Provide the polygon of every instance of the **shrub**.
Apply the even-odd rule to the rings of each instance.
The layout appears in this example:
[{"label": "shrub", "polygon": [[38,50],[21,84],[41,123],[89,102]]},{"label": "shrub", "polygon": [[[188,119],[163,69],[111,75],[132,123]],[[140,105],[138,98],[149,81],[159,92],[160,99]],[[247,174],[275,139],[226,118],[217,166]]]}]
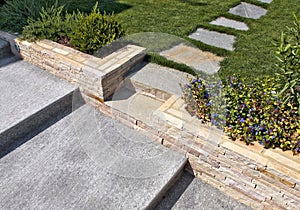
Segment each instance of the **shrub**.
[{"label": "shrub", "polygon": [[100,13],[99,9],[97,9],[97,2],[90,14],[86,16],[81,16],[78,21],[78,23],[73,32],[70,36],[71,41],[71,45],[83,52],[87,53],[92,54],[103,46],[109,44],[114,40],[124,35],[125,33],[120,24],[114,19],[113,15],[109,15],[105,13],[103,14]]},{"label": "shrub", "polygon": [[49,39],[53,41],[57,41],[63,37],[68,37],[70,33],[71,33],[77,22],[77,17],[81,15],[80,13],[75,14],[75,13],[70,14],[63,12],[64,6],[58,6],[57,2],[50,7],[42,8],[37,19],[29,18],[28,21],[28,25],[24,29],[22,33],[22,38],[27,40],[32,41],[44,39]]},{"label": "shrub", "polygon": [[39,15],[39,13],[42,7],[47,5],[48,4],[52,4],[55,2],[52,0],[6,0],[5,4],[4,5],[0,7],[0,29],[2,30],[14,32],[20,32],[22,31],[24,26],[27,25],[27,19],[30,17],[36,19]]},{"label": "shrub", "polygon": [[300,116],[300,21],[294,13],[294,26],[290,28],[287,28],[287,31],[281,33],[281,38],[275,45],[277,48],[276,54],[279,61],[278,68],[276,80],[278,84],[276,86],[279,91],[279,96],[283,96],[284,100],[284,103],[290,102],[298,107],[298,113]]},{"label": "shrub", "polygon": [[[300,153],[300,118],[298,114],[298,108],[293,103],[285,103],[276,95],[275,80],[267,77],[263,80],[257,80],[251,85],[247,85],[244,79],[232,77],[226,80],[225,84],[218,82],[213,83],[206,79],[197,78],[191,80],[190,84],[186,85],[184,89],[184,98],[187,103],[187,109],[205,122],[210,122],[220,128],[223,126],[225,133],[227,133],[231,139],[244,141],[249,144],[256,141],[268,148],[280,147],[284,150],[291,150],[295,153]],[[209,90],[214,84],[217,89],[224,88],[217,95],[213,92]]]}]

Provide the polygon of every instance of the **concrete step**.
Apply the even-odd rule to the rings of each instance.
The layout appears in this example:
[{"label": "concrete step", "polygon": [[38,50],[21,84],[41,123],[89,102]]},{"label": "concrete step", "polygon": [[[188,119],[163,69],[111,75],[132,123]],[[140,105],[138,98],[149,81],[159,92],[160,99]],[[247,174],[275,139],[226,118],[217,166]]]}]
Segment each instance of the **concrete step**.
[{"label": "concrete step", "polygon": [[152,89],[152,90],[156,90],[157,94],[161,93],[166,95],[165,97],[161,96],[156,97],[166,100],[172,95],[176,95],[181,96],[182,94],[182,85],[188,84],[188,77],[192,77],[192,75],[173,69],[166,67],[161,66],[153,63],[148,63],[144,62],[137,66],[129,72],[126,77],[127,81],[127,85],[129,83],[137,89],[145,91]]},{"label": "concrete step", "polygon": [[155,210],[178,210],[187,209],[192,210],[207,209],[216,210],[214,209],[223,210],[233,209],[240,210],[250,210],[251,208],[227,196],[221,192],[217,189],[202,181],[194,177],[187,172],[184,172],[182,176],[175,186],[170,189],[163,200],[156,206]]},{"label": "concrete step", "polygon": [[88,105],[84,105],[66,117],[4,157],[0,161],[0,206],[5,209],[152,209],[180,176],[186,161],[184,156],[164,147],[143,133],[141,133],[105,116],[95,109]]},{"label": "concrete step", "polygon": [[0,39],[0,59],[7,57],[11,54],[10,46],[8,42],[4,40]]},{"label": "concrete step", "polygon": [[0,157],[5,155],[37,133],[44,129],[51,124],[71,112],[74,107],[75,103],[73,96],[78,93],[78,88],[64,82],[51,75],[37,67],[30,64],[24,61],[18,61],[5,66],[0,67],[0,87],[1,91],[0,102],[0,114],[1,118],[0,127]]}]

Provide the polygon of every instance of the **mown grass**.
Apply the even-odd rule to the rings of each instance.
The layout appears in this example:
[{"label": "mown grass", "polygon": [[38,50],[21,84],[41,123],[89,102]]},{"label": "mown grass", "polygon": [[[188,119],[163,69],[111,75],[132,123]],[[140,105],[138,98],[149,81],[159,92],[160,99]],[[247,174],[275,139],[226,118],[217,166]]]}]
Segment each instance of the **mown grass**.
[{"label": "mown grass", "polygon": [[[232,15],[228,13],[229,9],[239,4],[241,0],[173,0],[100,0],[99,7],[109,13],[114,13],[118,21],[120,21],[128,34],[143,32],[160,32],[174,35],[185,39],[201,49],[226,57],[221,64],[222,67],[219,73],[223,78],[235,74],[249,78],[248,82],[254,78],[266,75],[273,75],[275,71],[275,66],[276,60],[274,54],[275,49],[271,47],[273,40],[279,38],[280,32],[288,26],[291,26],[293,21],[292,13],[296,13],[300,18],[300,7],[299,0],[275,0],[270,4],[262,3],[256,0],[243,0],[244,2],[253,3],[269,10],[267,15],[258,20],[253,20]],[[204,44],[200,42],[189,39],[188,36],[191,32],[195,31],[199,26],[208,29],[230,34],[236,36],[235,51],[231,52]],[[209,22],[221,16],[245,22],[249,27],[250,31],[239,31],[224,27],[211,25],[210,26]],[[58,0],[62,4],[66,4],[67,11],[74,11],[79,10],[83,12],[89,12],[97,0]],[[167,61],[162,62],[167,64]]]},{"label": "mown grass", "polygon": [[[188,40],[201,49],[209,51],[227,57],[221,64],[222,67],[219,73],[222,78],[234,74],[240,75],[249,78],[248,82],[257,77],[267,75],[274,76],[276,59],[275,58],[275,50],[272,46],[273,40],[279,38],[281,31],[287,27],[292,25],[293,20],[292,13],[296,13],[300,17],[300,7],[299,0],[275,0],[270,4],[262,3],[255,0],[244,0],[244,2],[253,3],[269,10],[267,15],[258,20],[244,18],[233,15],[227,12],[232,7],[242,2],[238,0],[212,0],[208,1],[202,0],[138,0],[124,0],[117,2],[122,4],[124,10],[118,10],[116,17],[126,29],[128,34],[143,32],[162,32],[178,36]],[[235,51],[231,52],[214,47],[209,46],[202,43],[188,39],[188,35],[199,27],[201,27],[230,34],[236,36]],[[246,32],[219,26],[210,25],[209,22],[221,16],[245,22],[249,26],[250,30]],[[102,0],[102,7],[104,4],[110,13],[116,1]]]}]

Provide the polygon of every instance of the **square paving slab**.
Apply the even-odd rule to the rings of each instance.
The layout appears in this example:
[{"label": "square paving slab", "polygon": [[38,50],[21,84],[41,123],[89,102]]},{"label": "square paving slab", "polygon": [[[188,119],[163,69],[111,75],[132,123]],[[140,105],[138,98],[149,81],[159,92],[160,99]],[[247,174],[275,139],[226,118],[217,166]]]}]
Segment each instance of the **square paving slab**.
[{"label": "square paving slab", "polygon": [[233,8],[232,7],[229,11],[229,13],[243,17],[248,18],[254,19],[258,19],[267,13],[267,10],[258,6],[251,4],[243,2],[242,3]]},{"label": "square paving slab", "polygon": [[188,36],[191,38],[202,42],[208,45],[214,46],[220,48],[226,49],[227,50],[232,51],[234,50],[233,45],[235,40],[235,36],[217,32],[213,31],[205,30],[207,29],[198,28],[195,32]]},{"label": "square paving slab", "polygon": [[239,21],[228,19],[224,17],[220,17],[215,20],[210,22],[210,24],[221,26],[232,28],[238,30],[242,30],[247,31],[249,29],[247,25],[244,23]]},{"label": "square paving slab", "polygon": [[162,52],[159,54],[170,60],[176,61],[176,62],[185,64],[195,69],[195,71],[201,71],[210,74],[217,73],[220,68],[219,62],[223,60],[223,58],[215,55],[209,52],[205,52],[200,50],[200,49],[182,44],[180,44],[168,50]]}]

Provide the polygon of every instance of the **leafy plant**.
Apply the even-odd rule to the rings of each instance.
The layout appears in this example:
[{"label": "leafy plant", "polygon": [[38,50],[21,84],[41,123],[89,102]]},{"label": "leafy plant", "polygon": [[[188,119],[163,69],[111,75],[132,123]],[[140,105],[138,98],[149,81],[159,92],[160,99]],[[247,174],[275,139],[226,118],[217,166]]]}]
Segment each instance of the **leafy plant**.
[{"label": "leafy plant", "polygon": [[276,54],[279,61],[278,67],[278,71],[276,74],[276,80],[278,84],[276,86],[279,91],[278,95],[283,96],[284,100],[284,104],[288,102],[295,104],[298,108],[298,112],[300,116],[300,21],[294,13],[294,27],[287,28],[287,32],[282,32],[279,42],[275,45],[277,48]]},{"label": "leafy plant", "polygon": [[34,19],[37,18],[42,7],[47,5],[48,4],[52,4],[55,2],[52,0],[6,0],[4,5],[0,7],[0,29],[2,30],[14,32],[20,32],[22,31],[24,26],[27,25],[27,19],[30,17]]},{"label": "leafy plant", "polygon": [[29,18],[28,21],[28,25],[24,29],[22,33],[22,38],[27,40],[32,41],[43,39],[49,39],[54,41],[58,41],[62,37],[68,37],[77,23],[77,18],[83,14],[79,13],[75,14],[74,12],[71,14],[63,12],[65,6],[59,6],[57,2],[50,7],[42,7],[41,11],[37,19]]},{"label": "leafy plant", "polygon": [[104,14],[101,14],[99,9],[97,9],[97,2],[89,15],[79,17],[77,26],[75,27],[74,31],[70,36],[72,46],[73,46],[83,52],[87,53],[92,54],[103,46],[109,44],[114,40],[124,35],[125,33],[120,24],[114,19],[113,15],[109,15],[104,12]]},{"label": "leafy plant", "polygon": [[[187,104],[187,109],[199,118],[204,122],[210,122],[218,127],[223,129],[231,139],[244,141],[249,144],[256,141],[268,148],[280,147],[284,150],[291,150],[296,153],[300,153],[300,118],[297,106],[291,103],[284,103],[277,95],[275,85],[275,79],[266,77],[262,80],[256,79],[252,85],[245,84],[245,79],[241,79],[236,77],[231,77],[226,79],[226,83],[208,78],[199,78],[191,79],[190,83],[185,86],[183,96]],[[221,89],[223,91],[215,91]]]}]

